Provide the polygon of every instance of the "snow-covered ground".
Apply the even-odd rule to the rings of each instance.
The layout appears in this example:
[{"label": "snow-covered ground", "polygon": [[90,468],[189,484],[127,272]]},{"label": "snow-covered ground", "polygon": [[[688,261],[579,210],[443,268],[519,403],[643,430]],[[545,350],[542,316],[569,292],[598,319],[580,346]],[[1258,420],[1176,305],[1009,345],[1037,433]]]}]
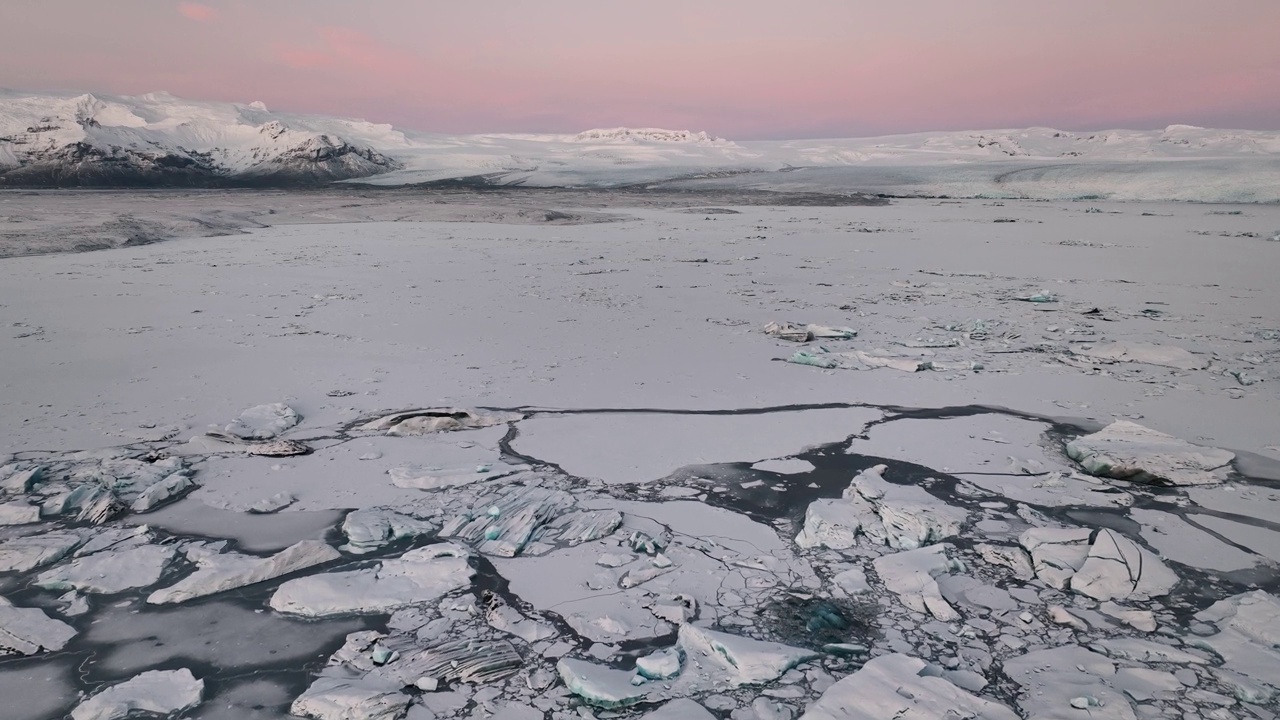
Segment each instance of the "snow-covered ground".
[{"label": "snow-covered ground", "polygon": [[1224,130],[1175,125],[1160,130],[1077,132],[1040,128],[924,133],[884,137],[779,141],[734,141],[699,132],[623,128],[590,130],[574,134],[498,134],[453,136],[418,132],[368,122],[273,112],[260,103],[241,104],[187,101],[160,92],[136,97],[55,95],[0,91],[0,186],[288,184],[342,181],[391,187],[442,182],[533,187],[614,187],[659,186],[831,192],[867,192],[912,196],[1256,202],[1280,202],[1280,131]]},{"label": "snow-covered ground", "polygon": [[728,189],[683,195],[565,193],[461,194],[432,222],[407,194],[39,194],[4,198],[26,241],[61,250],[99,206],[160,227],[226,209],[226,231],[275,216],[243,234],[0,260],[0,654],[0,690],[9,718],[118,718],[136,709],[195,718],[676,718],[1092,717],[1268,717],[1279,712],[1280,640],[1280,438],[1277,433],[1280,289],[1273,283],[1280,206],[918,199],[837,207],[758,206],[759,194]]}]

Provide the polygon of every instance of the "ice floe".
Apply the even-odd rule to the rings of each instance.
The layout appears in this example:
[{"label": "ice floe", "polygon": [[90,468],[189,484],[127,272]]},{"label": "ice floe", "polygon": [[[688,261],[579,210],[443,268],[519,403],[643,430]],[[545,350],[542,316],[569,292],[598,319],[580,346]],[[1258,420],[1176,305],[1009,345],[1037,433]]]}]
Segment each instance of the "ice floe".
[{"label": "ice floe", "polygon": [[765,334],[785,340],[802,343],[818,339],[850,339],[857,336],[857,331],[847,327],[834,327],[812,324],[806,324],[770,322],[764,326],[763,330]]}]

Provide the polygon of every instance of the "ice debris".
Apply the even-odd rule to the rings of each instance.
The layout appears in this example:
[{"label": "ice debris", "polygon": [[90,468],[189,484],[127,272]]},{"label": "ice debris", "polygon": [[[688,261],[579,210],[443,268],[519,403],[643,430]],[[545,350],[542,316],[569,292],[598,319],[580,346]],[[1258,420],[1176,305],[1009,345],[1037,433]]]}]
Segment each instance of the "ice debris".
[{"label": "ice debris", "polygon": [[1072,440],[1066,444],[1066,453],[1092,475],[1141,482],[1178,485],[1201,485],[1224,481],[1235,454],[1226,450],[1197,446],[1130,421],[1120,420],[1112,423],[1099,432]]},{"label": "ice debris", "polygon": [[155,591],[148,596],[147,602],[153,604],[181,603],[193,599],[262,582],[340,558],[340,553],[325,543],[313,540],[303,540],[269,557],[259,557],[235,553],[189,552],[187,556],[197,564],[197,570],[173,585]]},{"label": "ice debris", "polygon": [[1010,709],[998,703],[970,694],[941,677],[925,674],[927,662],[898,653],[873,658],[856,672],[835,683],[801,716],[800,720],[882,720],[886,718],[907,718],[925,720],[962,717],[977,720],[1017,720],[1019,716]]},{"label": "ice debris", "polygon": [[813,324],[803,324],[770,322],[762,329],[765,334],[785,340],[801,343],[817,339],[851,339],[857,335],[857,331],[851,328],[843,327],[831,327]]},{"label": "ice debris", "polygon": [[159,715],[171,715],[198,706],[203,699],[204,681],[194,677],[189,669],[184,668],[176,670],[156,670],[144,672],[126,681],[109,687],[85,700],[70,713],[73,720],[120,720],[138,713],[151,713]]},{"label": "ice debris", "polygon": [[54,651],[62,649],[70,639],[76,635],[76,630],[66,623],[49,617],[40,608],[23,608],[15,606],[4,597],[0,597],[0,656],[8,654],[30,655],[45,651]]},{"label": "ice debris", "polygon": [[632,684],[632,673],[606,667],[585,661],[571,658],[561,658],[557,664],[557,671],[569,691],[580,697],[587,703],[600,708],[611,709],[625,707],[645,701],[650,691],[648,687]]},{"label": "ice debris", "polygon": [[287,581],[271,597],[270,606],[277,611],[312,617],[349,613],[379,613],[410,605],[428,602],[469,585],[474,572],[468,561],[470,553],[464,548],[452,543],[441,543],[407,551],[398,558],[384,560],[372,567],[355,570],[314,575]]},{"label": "ice debris", "polygon": [[274,513],[296,502],[296,498],[293,494],[286,492],[280,492],[252,503],[247,509],[248,513],[259,514],[269,514]]},{"label": "ice debris", "polygon": [[243,411],[235,420],[223,429],[228,435],[245,440],[269,440],[275,438],[298,424],[302,418],[294,409],[282,403],[272,403],[252,407]]},{"label": "ice debris", "polygon": [[860,532],[876,543],[882,543],[896,549],[914,549],[956,534],[967,517],[966,511],[943,503],[920,487],[895,485],[884,480],[885,465],[878,465],[859,473],[844,492],[841,499],[822,499],[812,503],[806,513],[804,527],[795,542],[802,547],[827,547],[833,549],[846,549],[853,546],[856,535]]},{"label": "ice debris", "polygon": [[873,563],[877,573],[885,584],[886,588],[895,594],[909,609],[921,613],[927,613],[944,622],[949,622],[960,619],[960,615],[943,597],[936,578],[945,574],[964,570],[964,564],[947,556],[951,546],[945,543],[912,550],[899,552],[879,557]]},{"label": "ice debris", "polygon": [[680,673],[683,660],[682,651],[678,648],[664,648],[636,659],[636,672],[647,680],[661,680],[675,677]]},{"label": "ice debris", "polygon": [[502,557],[515,557],[532,541],[541,535],[544,527],[574,506],[573,497],[565,492],[532,485],[517,485],[480,498],[469,512],[457,514],[445,522],[440,532],[441,537],[454,538],[472,545],[482,553]]},{"label": "ice debris", "polygon": [[400,412],[385,416],[360,426],[360,430],[371,432],[383,432],[389,435],[420,435],[443,432],[482,428],[517,421],[523,418],[523,414],[511,412],[473,410],[454,408],[432,408]]},{"label": "ice debris", "polygon": [[41,573],[34,584],[40,587],[53,590],[76,590],[89,593],[113,594],[132,589],[147,587],[156,583],[174,556],[174,547],[146,544],[121,550],[108,550],[85,556]]}]

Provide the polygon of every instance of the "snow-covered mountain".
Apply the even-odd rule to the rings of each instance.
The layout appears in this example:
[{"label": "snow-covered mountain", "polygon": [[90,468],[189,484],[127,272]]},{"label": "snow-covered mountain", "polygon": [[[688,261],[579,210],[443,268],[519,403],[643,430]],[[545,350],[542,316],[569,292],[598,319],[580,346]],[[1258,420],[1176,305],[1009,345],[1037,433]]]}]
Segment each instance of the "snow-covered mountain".
[{"label": "snow-covered mountain", "polygon": [[369,122],[270,112],[264,105],[185,101],[162,93],[134,97],[40,94],[0,91],[0,186],[281,185],[343,181],[395,186],[442,182],[547,187],[610,187],[660,184],[833,192],[867,191],[891,194],[1053,198],[1098,197],[1139,200],[1280,201],[1280,132],[1217,130],[1181,125],[1146,131],[1067,132],[1049,128],[923,133],[872,138],[735,142],[699,132],[625,128],[597,129],[575,134],[495,134],[454,136],[411,132]]},{"label": "snow-covered mountain", "polygon": [[385,124],[271,113],[262,103],[240,104],[185,101],[161,92],[134,97],[47,95],[0,91],[0,185],[173,185],[317,183],[366,176],[399,168],[399,163],[382,151],[407,144],[403,135]]}]

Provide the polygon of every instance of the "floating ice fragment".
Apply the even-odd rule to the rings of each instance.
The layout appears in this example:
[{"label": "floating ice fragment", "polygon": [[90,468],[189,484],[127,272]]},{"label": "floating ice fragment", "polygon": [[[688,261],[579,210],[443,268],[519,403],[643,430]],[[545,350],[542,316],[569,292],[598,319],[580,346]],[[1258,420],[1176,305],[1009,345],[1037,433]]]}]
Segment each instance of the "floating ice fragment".
[{"label": "floating ice fragment", "polygon": [[772,642],[761,641],[686,624],[681,626],[678,635],[678,644],[690,658],[697,656],[705,667],[708,663],[720,666],[726,674],[728,682],[734,686],[758,684],[775,680],[800,663],[818,657],[818,653],[809,650]]},{"label": "floating ice fragment", "polygon": [[88,593],[111,594],[155,584],[173,557],[174,547],[148,544],[117,551],[105,551],[79,558],[67,564],[50,569],[40,574],[34,584],[40,587],[53,590],[76,590]]},{"label": "floating ice fragment", "polygon": [[683,658],[679,648],[664,648],[647,655],[636,659],[636,671],[647,680],[660,680],[674,677],[680,673]]},{"label": "floating ice fragment", "polygon": [[686,699],[677,699],[668,702],[658,709],[642,716],[641,720],[716,720],[716,716],[711,714],[707,709],[692,700]]},{"label": "floating ice fragment", "polygon": [[174,473],[144,490],[133,502],[130,509],[136,513],[145,513],[155,508],[166,501],[177,498],[189,491],[196,486],[191,480],[188,471],[183,470]]},{"label": "floating ice fragment", "polygon": [[281,492],[257,501],[248,507],[248,512],[255,514],[269,514],[274,513],[296,502],[296,497],[290,493],[286,492]]},{"label": "floating ice fragment", "polygon": [[492,411],[483,411],[454,408],[431,408],[394,413],[362,425],[360,430],[374,432],[382,431],[389,435],[418,435],[481,428],[520,420],[524,416],[519,413]]},{"label": "floating ice fragment", "polygon": [[356,510],[349,513],[344,520],[342,530],[348,541],[340,550],[354,554],[364,554],[373,552],[391,543],[404,539],[430,535],[436,531],[436,527],[428,521],[422,520],[390,510],[378,510]]},{"label": "floating ice fragment", "polygon": [[1095,535],[1084,563],[1070,579],[1070,589],[1098,600],[1144,600],[1167,594],[1178,581],[1178,577],[1153,554],[1112,530],[1103,528]]},{"label": "floating ice fragment", "polygon": [[321,676],[316,679],[308,689],[291,704],[290,715],[326,720],[396,720],[401,717],[411,701],[410,697],[389,683],[375,681]]},{"label": "floating ice fragment", "polygon": [[531,469],[528,465],[497,463],[493,465],[482,465],[477,467],[449,468],[423,468],[411,466],[393,468],[387,471],[393,484],[399,488],[430,490],[458,487],[502,478]]},{"label": "floating ice fragment", "polygon": [[177,603],[273,579],[293,572],[337,559],[341,556],[334,548],[320,541],[304,540],[272,556],[264,558],[236,553],[214,554],[200,554],[194,558],[198,568],[195,572],[171,586],[154,591],[147,599],[148,603],[157,604]]},{"label": "floating ice fragment", "polygon": [[189,669],[184,668],[176,670],[152,671],[144,672],[126,681],[109,687],[84,701],[71,712],[72,720],[120,720],[139,712],[169,715],[198,706],[203,698],[204,681],[194,677]]},{"label": "floating ice fragment", "polygon": [[0,597],[0,656],[12,653],[23,655],[30,655],[43,651],[54,651],[62,649],[70,639],[76,635],[76,630],[65,623],[49,617],[40,608],[22,608],[14,606],[4,597]]},{"label": "floating ice fragment", "polygon": [[474,572],[468,561],[469,554],[466,549],[452,543],[441,543],[411,550],[396,558],[381,561],[377,566],[357,570],[314,575],[287,581],[272,596],[269,606],[278,611],[313,617],[350,613],[379,613],[410,605],[428,602],[469,585]]},{"label": "floating ice fragment", "polygon": [[882,720],[886,718],[919,718],[923,720],[962,717],[977,720],[1017,720],[1018,715],[1005,706],[973,695],[957,687],[942,677],[922,676],[927,664],[922,660],[899,654],[875,657],[856,672],[834,684],[801,716],[800,720]]},{"label": "floating ice fragment", "polygon": [[1122,362],[1130,362],[1155,365],[1185,370],[1203,369],[1209,367],[1209,360],[1195,355],[1180,347],[1137,343],[1099,343],[1072,347],[1071,354],[1092,360],[1111,363]]},{"label": "floating ice fragment", "polygon": [[235,437],[247,440],[269,440],[296,426],[301,420],[301,416],[293,409],[282,403],[271,403],[252,407],[242,412],[237,419],[223,428],[226,433]]},{"label": "floating ice fragment", "polygon": [[765,334],[785,340],[801,343],[817,339],[851,339],[857,335],[857,331],[851,328],[843,327],[831,327],[813,324],[802,324],[770,322],[762,329]]},{"label": "floating ice fragment", "polygon": [[0,572],[25,572],[57,561],[79,545],[81,540],[77,534],[59,531],[17,538],[0,543]]},{"label": "floating ice fragment", "polygon": [[40,506],[32,505],[24,501],[15,501],[7,503],[0,504],[0,526],[30,524],[39,522],[41,517]]},{"label": "floating ice fragment", "polygon": [[645,701],[649,691],[649,687],[632,685],[632,673],[601,666],[581,660],[569,658],[561,658],[557,664],[557,670],[569,691],[580,697],[587,703],[597,707],[609,709],[625,707]]},{"label": "floating ice fragment", "polygon": [[1227,450],[1197,446],[1129,421],[1115,421],[1099,432],[1070,441],[1066,446],[1066,453],[1092,475],[1142,482],[1182,485],[1196,485],[1217,483],[1224,480],[1235,455]]},{"label": "floating ice fragment", "polygon": [[907,372],[916,372],[934,369],[931,361],[876,352],[856,351],[835,353],[820,350],[817,352],[797,351],[785,361],[796,364],[807,365],[827,369],[858,370],[868,370],[880,368],[889,368]]},{"label": "floating ice fragment", "polygon": [[877,573],[890,591],[897,595],[904,605],[917,612],[931,614],[940,621],[949,622],[960,619],[960,614],[943,598],[936,577],[950,572],[963,570],[963,565],[957,560],[950,559],[947,554],[951,546],[945,543],[907,551],[903,551],[879,557],[873,563]]}]

